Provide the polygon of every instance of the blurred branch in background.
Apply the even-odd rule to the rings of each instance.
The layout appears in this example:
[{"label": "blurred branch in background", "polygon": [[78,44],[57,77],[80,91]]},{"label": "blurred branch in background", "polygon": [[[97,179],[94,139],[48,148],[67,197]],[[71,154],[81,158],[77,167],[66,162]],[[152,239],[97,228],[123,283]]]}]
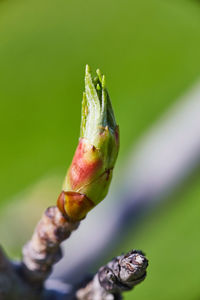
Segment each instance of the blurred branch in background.
[{"label": "blurred branch in background", "polygon": [[[66,253],[61,263],[56,266],[52,277],[57,277],[64,276],[68,282],[82,279],[86,270],[92,270],[96,260],[105,259],[106,253],[113,252],[114,248],[121,240],[131,223],[133,235],[137,224],[144,216],[148,212],[166,198],[195,168],[199,162],[200,148],[200,121],[199,117],[200,105],[200,85],[198,82],[194,87],[177,102],[153,127],[141,140],[131,153],[124,169],[125,170],[121,186],[111,193],[110,199],[99,206],[94,213],[90,213],[86,222],[81,226],[80,230],[73,235],[71,239],[66,245]],[[81,251],[76,252],[76,259],[71,258],[70,254],[78,248],[81,243]],[[89,244],[91,245],[90,250],[85,246]],[[102,232],[102,222],[105,229]],[[63,266],[68,265],[67,271]],[[78,271],[79,277],[77,275],[77,269]]]},{"label": "blurred branch in background", "polygon": [[8,260],[1,247],[0,250],[0,299],[3,300],[10,299],[14,300],[21,299],[35,299],[34,291],[31,291],[30,287],[24,283],[22,279],[18,276],[14,267],[10,261]]}]

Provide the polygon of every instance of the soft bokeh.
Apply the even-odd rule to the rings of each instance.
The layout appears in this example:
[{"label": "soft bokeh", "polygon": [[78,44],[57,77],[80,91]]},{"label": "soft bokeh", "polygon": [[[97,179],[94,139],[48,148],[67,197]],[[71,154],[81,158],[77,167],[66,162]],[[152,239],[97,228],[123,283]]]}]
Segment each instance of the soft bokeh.
[{"label": "soft bokeh", "polygon": [[[200,1],[190,0],[96,1],[87,1],[1,0],[0,5],[0,134],[1,138],[0,159],[1,170],[0,175],[0,241],[9,253],[19,257],[22,244],[29,238],[35,223],[46,206],[54,204],[78,140],[84,71],[87,62],[94,71],[98,66],[104,72],[121,134],[121,146],[118,164],[116,170],[116,186],[120,184],[120,173],[131,150],[145,133],[196,81],[200,74]],[[131,225],[117,249],[118,253],[134,248],[140,248],[145,251],[150,261],[147,279],[144,283],[125,295],[125,299],[187,299],[198,300],[200,295],[198,267],[200,263],[199,219],[200,203],[199,168],[198,163],[194,172],[165,199],[165,203],[146,217],[137,229],[137,234],[132,235]]]}]

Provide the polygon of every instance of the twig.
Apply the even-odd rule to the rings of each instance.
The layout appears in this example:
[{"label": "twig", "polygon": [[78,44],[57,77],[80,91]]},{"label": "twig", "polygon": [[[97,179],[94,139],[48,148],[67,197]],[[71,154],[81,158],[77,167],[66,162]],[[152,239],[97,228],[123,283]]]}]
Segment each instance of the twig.
[{"label": "twig", "polygon": [[22,273],[25,280],[30,283],[35,285],[36,287],[41,288],[45,280],[49,275],[52,269],[52,265],[56,262],[61,259],[62,255],[60,247],[61,242],[69,237],[72,231],[78,228],[80,222],[73,222],[67,219],[62,214],[57,207],[53,206],[46,210],[37,226],[33,235],[30,241],[25,245],[23,249],[22,268]]},{"label": "twig", "polygon": [[141,251],[133,250],[125,255],[123,255],[115,258],[110,262],[106,265],[100,268],[98,272],[94,277],[92,281],[88,283],[85,287],[77,291],[76,296],[78,300],[108,300],[121,299],[121,293],[132,289],[136,285],[145,279],[146,275],[146,269],[148,265],[148,261],[144,255]]}]

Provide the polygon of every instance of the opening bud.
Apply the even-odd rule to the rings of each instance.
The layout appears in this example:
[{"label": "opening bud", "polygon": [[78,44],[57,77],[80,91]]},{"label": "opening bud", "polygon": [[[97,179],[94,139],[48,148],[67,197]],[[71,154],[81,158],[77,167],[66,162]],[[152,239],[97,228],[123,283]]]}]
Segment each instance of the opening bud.
[{"label": "opening bud", "polygon": [[79,143],[70,167],[67,173],[63,186],[64,198],[59,195],[58,202],[58,207],[70,217],[75,220],[79,220],[84,217],[87,213],[105,197],[108,191],[112,176],[113,169],[117,158],[119,147],[119,129],[116,123],[111,103],[105,84],[105,76],[101,74],[100,70],[96,71],[97,75],[93,79],[89,67],[87,64],[85,75],[85,92],[83,93],[81,127]]}]

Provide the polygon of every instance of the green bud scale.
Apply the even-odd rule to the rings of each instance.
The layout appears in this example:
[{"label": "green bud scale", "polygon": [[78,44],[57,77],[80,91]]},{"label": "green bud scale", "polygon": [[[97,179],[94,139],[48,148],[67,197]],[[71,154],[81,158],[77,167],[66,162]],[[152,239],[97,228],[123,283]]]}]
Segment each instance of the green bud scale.
[{"label": "green bud scale", "polygon": [[57,204],[62,213],[67,215],[71,219],[75,221],[79,220],[85,217],[89,210],[90,210],[101,201],[104,199],[108,192],[109,186],[112,178],[112,174],[118,153],[119,147],[119,128],[116,123],[111,103],[105,84],[105,76],[101,74],[100,70],[96,70],[97,76],[92,78],[89,66],[86,66],[85,81],[85,92],[83,93],[82,108],[81,130],[79,142],[73,159],[64,181],[63,190],[58,199]]}]

